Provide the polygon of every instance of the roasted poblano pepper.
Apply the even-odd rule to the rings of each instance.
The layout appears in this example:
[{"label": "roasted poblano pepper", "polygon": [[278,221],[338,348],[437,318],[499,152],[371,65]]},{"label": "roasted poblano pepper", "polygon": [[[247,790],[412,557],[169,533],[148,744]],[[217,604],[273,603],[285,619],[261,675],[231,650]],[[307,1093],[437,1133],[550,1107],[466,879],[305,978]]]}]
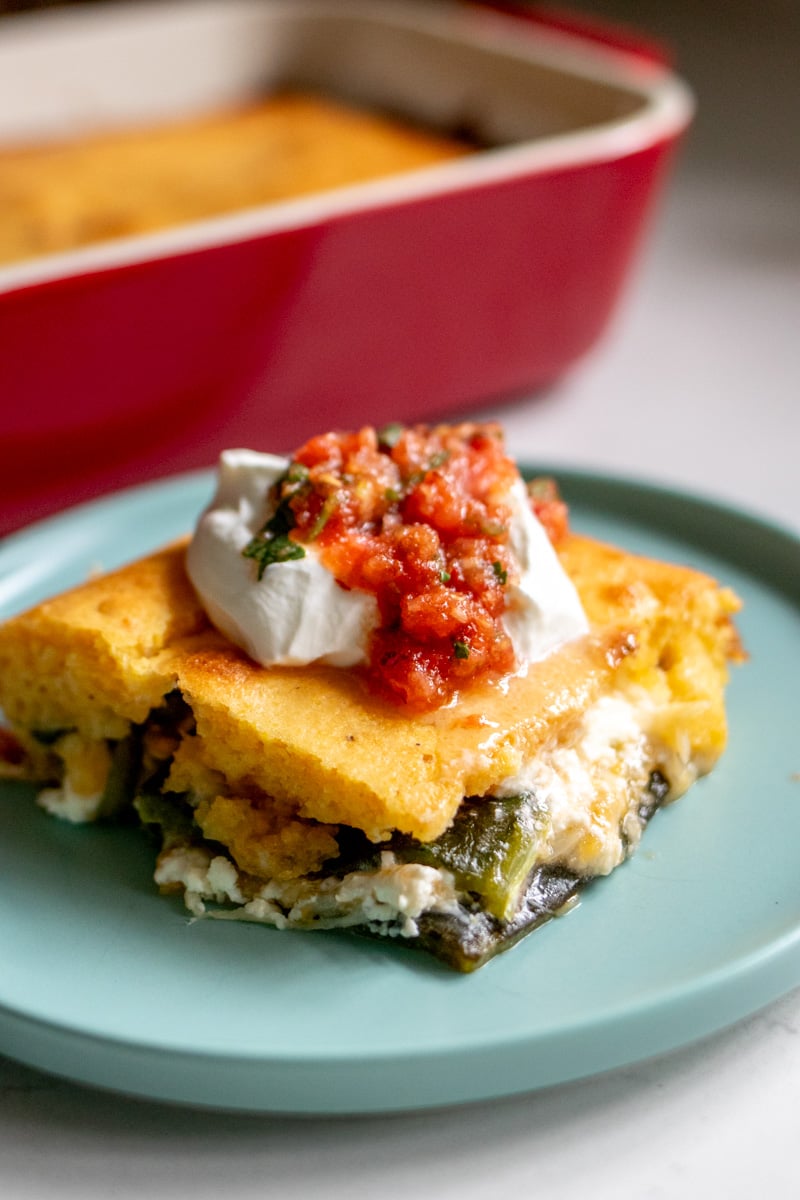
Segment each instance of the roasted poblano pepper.
[{"label": "roasted poblano pepper", "polygon": [[395,851],[400,859],[443,868],[453,873],[458,891],[479,895],[486,910],[498,919],[510,920],[517,910],[524,887],[540,853],[550,823],[531,792],[525,792],[517,796],[502,799],[493,797],[471,798],[463,803],[453,823],[438,839],[430,843],[398,842]]},{"label": "roasted poblano pepper", "polygon": [[[426,913],[418,920],[419,932],[416,944],[460,972],[471,972],[499,953],[509,948],[538,926],[562,912],[575,900],[582,889],[591,879],[558,866],[534,865],[523,885],[513,914],[507,920],[486,906],[470,905],[467,897],[453,913]],[[638,809],[639,820],[646,824],[669,794],[669,783],[659,770],[653,770]]]},{"label": "roasted poblano pepper", "polygon": [[142,791],[133,799],[134,807],[143,828],[154,834],[159,841],[162,849],[181,844],[189,844],[199,836],[190,811],[183,797],[173,793],[168,797],[153,791]]},{"label": "roasted poblano pepper", "polygon": [[141,731],[135,726],[130,735],[116,742],[111,749],[111,764],[98,811],[98,817],[106,818],[115,816],[131,803],[139,777],[141,762]]}]

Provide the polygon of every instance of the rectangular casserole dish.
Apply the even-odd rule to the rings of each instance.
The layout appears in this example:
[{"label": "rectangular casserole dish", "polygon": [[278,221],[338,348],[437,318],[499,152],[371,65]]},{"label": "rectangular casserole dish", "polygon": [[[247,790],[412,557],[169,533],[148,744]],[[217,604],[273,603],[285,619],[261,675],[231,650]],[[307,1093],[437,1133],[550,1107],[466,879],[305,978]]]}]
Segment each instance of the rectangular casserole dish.
[{"label": "rectangular casserole dish", "polygon": [[468,127],[490,148],[442,165],[0,268],[0,365],[4,397],[0,422],[1,533],[108,488],[210,463],[225,445],[289,448],[315,429],[431,417],[547,385],[594,344],[608,320],[672,149],[691,118],[691,94],[668,68],[648,57],[470,5],[262,0],[225,3],[113,4],[6,19],[0,29],[0,143],[7,145],[203,113],[280,86],[306,87],[446,131]]}]

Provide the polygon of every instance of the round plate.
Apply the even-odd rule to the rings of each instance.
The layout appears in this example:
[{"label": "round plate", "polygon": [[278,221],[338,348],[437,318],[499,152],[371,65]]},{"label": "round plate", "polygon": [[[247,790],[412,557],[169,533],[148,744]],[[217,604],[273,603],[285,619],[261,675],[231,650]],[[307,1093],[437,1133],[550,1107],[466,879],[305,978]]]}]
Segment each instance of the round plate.
[{"label": "round plate", "polygon": [[[228,1109],[314,1113],[403,1110],[514,1094],[619,1066],[695,1040],[748,1014],[800,983],[800,885],[794,848],[800,843],[800,797],[796,681],[800,675],[800,545],[792,535],[718,504],[642,484],[558,471],[575,528],[639,552],[696,565],[734,586],[746,603],[739,624],[751,661],[735,671],[729,691],[730,747],[717,769],[676,805],[657,814],[637,855],[611,876],[588,887],[579,906],[471,976],[458,976],[404,947],[330,933],[285,933],[251,925],[189,920],[179,901],[159,896],[151,880],[153,850],[136,831],[101,826],[76,828],[49,818],[34,805],[30,788],[6,783],[0,790],[0,940],[0,1050],[25,1062],[80,1081],[152,1098]],[[5,615],[84,578],[90,569],[111,567],[187,529],[211,492],[212,476],[202,473],[135,490],[80,508],[9,538],[0,551],[0,609]]]}]

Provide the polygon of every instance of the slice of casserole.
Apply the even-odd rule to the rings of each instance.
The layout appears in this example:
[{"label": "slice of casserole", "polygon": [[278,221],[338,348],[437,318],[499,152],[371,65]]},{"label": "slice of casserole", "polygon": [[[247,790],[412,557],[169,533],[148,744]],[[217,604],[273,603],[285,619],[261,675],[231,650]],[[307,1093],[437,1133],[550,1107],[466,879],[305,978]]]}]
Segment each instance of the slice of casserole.
[{"label": "slice of casserole", "polygon": [[[280,928],[348,927],[422,946],[459,970],[470,971],[569,904],[586,880],[611,872],[636,848],[645,825],[659,804],[674,799],[713,767],[726,742],[724,690],[729,662],[742,656],[731,615],[739,605],[733,593],[697,571],[642,558],[566,531],[561,503],[551,496],[539,513],[555,540],[554,562],[579,599],[585,624],[525,663],[508,662],[502,624],[492,626],[490,658],[469,677],[462,674],[481,653],[476,613],[441,634],[443,598],[428,616],[440,645],[449,646],[455,675],[436,702],[405,691],[400,702],[375,663],[397,680],[397,664],[424,661],[423,683],[430,678],[433,651],[421,652],[420,616],[406,594],[395,596],[394,637],[403,621],[405,642],[386,642],[388,599],[376,591],[384,623],[371,632],[372,664],[333,665],[318,654],[313,661],[264,666],[215,626],[188,575],[184,541],[37,606],[0,627],[0,702],[7,718],[6,767],[39,781],[42,806],[75,822],[132,813],[161,840],[154,879],[163,891],[181,891],[192,914],[259,921]],[[235,551],[261,589],[302,542],[303,512],[278,522],[274,516]],[[458,544],[458,558],[443,535],[446,558],[427,594],[467,593],[459,563],[477,573],[478,543]],[[480,533],[492,562],[482,575],[485,590],[513,585],[515,565],[504,549],[500,526],[483,520]],[[396,542],[423,521],[416,520],[380,526]],[[449,468],[428,458],[427,482]],[[326,545],[341,554],[341,530],[332,529]],[[307,476],[289,495],[311,495]],[[475,438],[470,427],[458,427],[459,442]],[[272,547],[266,568],[259,550],[264,540]],[[452,498],[457,471],[443,491]]]}]

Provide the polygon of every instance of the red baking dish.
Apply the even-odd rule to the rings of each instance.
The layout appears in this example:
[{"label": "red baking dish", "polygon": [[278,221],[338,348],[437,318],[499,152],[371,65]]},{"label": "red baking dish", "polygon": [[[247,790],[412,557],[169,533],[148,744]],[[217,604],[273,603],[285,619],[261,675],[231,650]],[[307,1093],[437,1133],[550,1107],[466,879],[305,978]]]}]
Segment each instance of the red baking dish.
[{"label": "red baking dish", "polygon": [[544,25],[464,4],[293,2],[270,0],[110,5],[5,19],[0,29],[0,142],[30,141],[63,133],[165,119],[212,109],[286,83],[311,87],[446,130],[469,124],[491,148],[465,158],[377,181],[0,268],[0,533],[113,487],[211,463],[225,445],[285,449],[322,427],[347,427],[391,419],[427,419],[548,384],[591,347],[607,323],[671,151],[691,117],[691,94],[662,61]]}]

